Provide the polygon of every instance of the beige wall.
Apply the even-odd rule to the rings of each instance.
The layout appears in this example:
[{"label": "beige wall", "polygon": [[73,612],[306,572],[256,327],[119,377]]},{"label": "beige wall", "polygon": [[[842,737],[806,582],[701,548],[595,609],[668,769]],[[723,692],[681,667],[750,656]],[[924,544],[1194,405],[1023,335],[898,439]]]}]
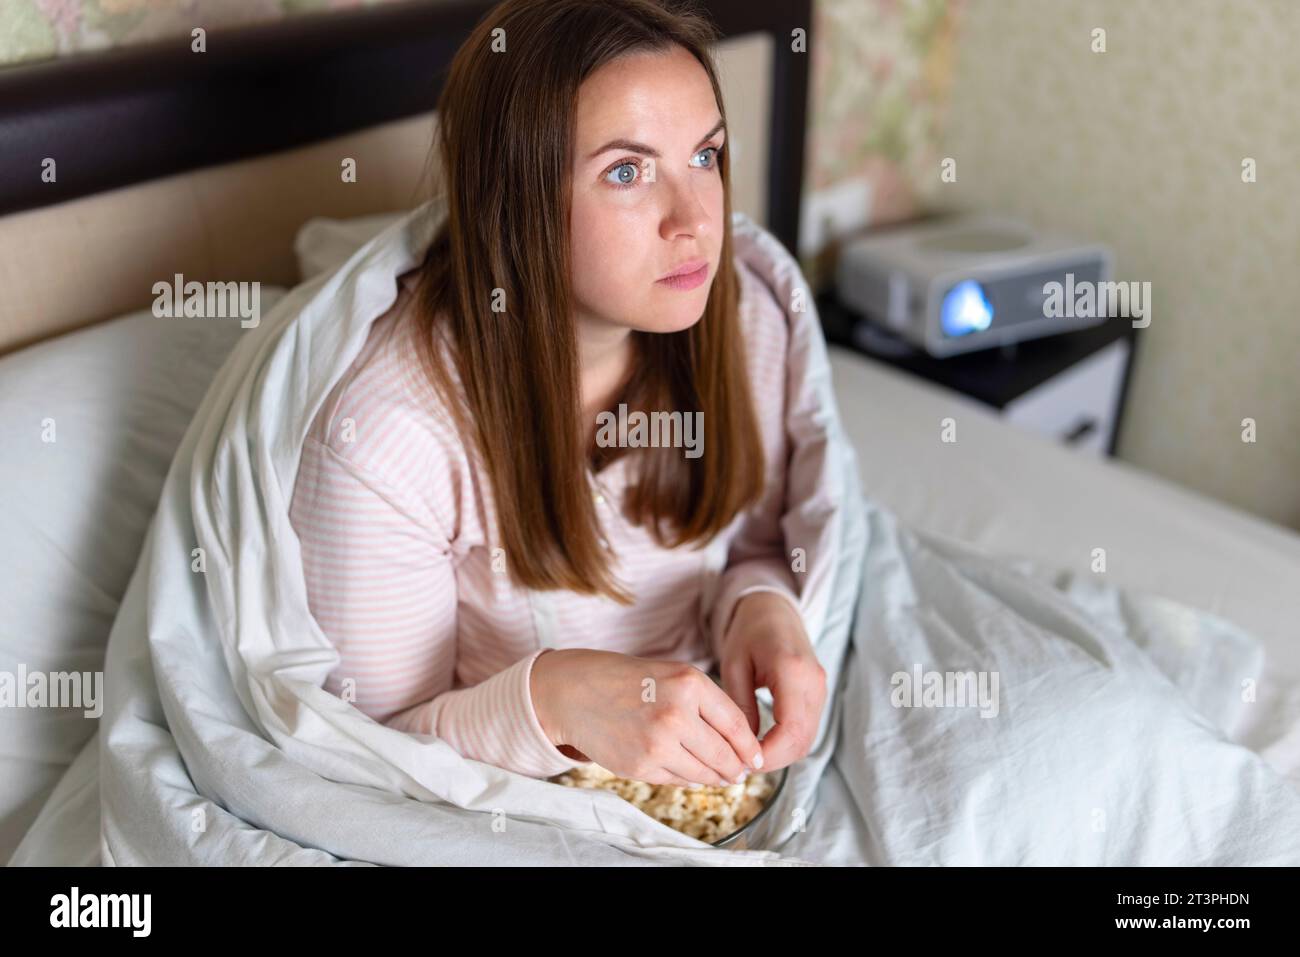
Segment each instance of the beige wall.
[{"label": "beige wall", "polygon": [[[957,160],[957,182],[937,191],[943,205],[1004,210],[1114,245],[1119,279],[1152,282],[1152,320],[1138,354],[1119,453],[1122,459],[1300,530],[1300,51],[1300,4],[1291,0],[1070,0],[975,0],[963,12],[953,92],[941,151]],[[1107,53],[1091,53],[1091,30],[1106,28]],[[1257,183],[1242,183],[1242,158],[1257,162]],[[1256,444],[1242,443],[1242,419],[1257,422]]]}]

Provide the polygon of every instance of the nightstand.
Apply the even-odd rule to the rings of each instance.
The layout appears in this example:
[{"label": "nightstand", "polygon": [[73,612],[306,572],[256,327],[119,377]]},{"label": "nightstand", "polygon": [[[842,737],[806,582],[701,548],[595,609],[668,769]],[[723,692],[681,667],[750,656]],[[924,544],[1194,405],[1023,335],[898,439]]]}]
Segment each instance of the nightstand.
[{"label": "nightstand", "polygon": [[1012,425],[1053,438],[1076,449],[1097,455],[1114,455],[1139,331],[1128,318],[1113,318],[1090,328],[941,359],[935,358],[886,333],[841,304],[832,290],[815,298],[827,341],[969,396],[997,410]]}]

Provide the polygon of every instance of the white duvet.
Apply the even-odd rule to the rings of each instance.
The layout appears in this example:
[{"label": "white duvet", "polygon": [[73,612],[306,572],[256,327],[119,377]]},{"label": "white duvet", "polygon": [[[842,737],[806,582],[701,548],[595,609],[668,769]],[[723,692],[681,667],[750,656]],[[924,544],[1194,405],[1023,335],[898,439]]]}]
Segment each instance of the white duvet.
[{"label": "white duvet", "polygon": [[[362,248],[340,269],[297,287],[243,340],[220,371],[179,449],[142,556],[110,638],[98,755],[101,859],[108,864],[847,864],[1300,864],[1300,795],[1255,753],[1230,742],[1224,733],[1248,706],[1260,663],[1259,643],[1236,627],[1179,604],[1073,578],[1050,584],[966,545],[909,530],[892,513],[861,497],[853,451],[841,432],[816,312],[788,310],[792,336],[786,418],[792,446],[785,538],[808,553],[800,585],[804,615],[832,687],[817,746],[797,765],[749,851],[719,851],[656,822],[610,793],[569,789],[466,759],[438,739],[410,736],[375,723],[321,687],[337,656],[308,613],[298,548],[286,515],[301,443],[316,409],[397,295],[396,277],[420,260],[444,208],[424,204]],[[780,303],[812,302],[796,264],[770,234],[736,213],[735,251],[764,277]],[[32,833],[14,862],[39,862],[40,834]],[[202,549],[205,571],[194,571],[195,548]]]}]

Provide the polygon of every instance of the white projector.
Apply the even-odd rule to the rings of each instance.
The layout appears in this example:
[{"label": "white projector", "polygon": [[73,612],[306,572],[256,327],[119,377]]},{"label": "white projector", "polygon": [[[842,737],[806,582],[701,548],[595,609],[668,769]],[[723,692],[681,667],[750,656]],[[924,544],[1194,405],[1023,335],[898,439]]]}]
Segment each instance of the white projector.
[{"label": "white projector", "polygon": [[842,250],[837,268],[836,284],[840,303],[937,358],[1096,325],[1110,316],[1107,295],[1113,268],[1113,253],[1103,244],[1079,242],[997,216],[979,213],[895,228],[848,243]]}]

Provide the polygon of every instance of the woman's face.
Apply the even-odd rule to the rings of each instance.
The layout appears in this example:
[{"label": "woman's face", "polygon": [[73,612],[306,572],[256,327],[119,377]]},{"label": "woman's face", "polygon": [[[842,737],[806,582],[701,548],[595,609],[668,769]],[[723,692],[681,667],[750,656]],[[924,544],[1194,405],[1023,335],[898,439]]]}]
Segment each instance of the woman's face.
[{"label": "woman's face", "polygon": [[[717,151],[726,141],[713,89],[704,69],[685,48],[673,47],[670,53],[631,55],[603,65],[583,82],[578,94],[573,173],[571,234],[572,278],[580,331],[627,329],[664,333],[687,329],[701,317],[717,270],[723,233],[723,188]],[[659,280],[690,262],[703,263],[706,273],[692,288],[677,287]]]}]

